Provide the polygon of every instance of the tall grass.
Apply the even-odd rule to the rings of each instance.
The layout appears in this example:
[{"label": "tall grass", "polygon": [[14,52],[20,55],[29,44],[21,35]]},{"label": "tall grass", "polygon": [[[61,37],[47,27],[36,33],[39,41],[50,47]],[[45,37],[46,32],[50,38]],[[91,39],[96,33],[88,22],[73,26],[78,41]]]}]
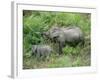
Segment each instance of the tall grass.
[{"label": "tall grass", "polygon": [[[42,68],[49,67],[47,68],[54,67],[67,67],[84,66],[89,66],[91,63],[91,44],[90,40],[91,24],[91,14],[87,13],[75,13],[63,12],[59,12],[43,11],[32,11],[24,10],[23,13],[23,67],[24,69],[29,68],[27,69],[38,68]],[[59,56],[57,54],[51,53],[53,54],[48,61],[37,61],[35,57],[33,56],[31,56],[32,51],[31,50],[32,45],[35,44],[42,44],[46,43],[44,38],[41,35],[41,33],[50,29],[50,28],[55,25],[57,25],[61,27],[76,26],[81,28],[84,33],[84,36],[88,39],[85,39],[85,46],[83,48],[79,46],[75,47],[67,46],[63,48],[63,55]],[[48,44],[52,45],[51,43]]]}]

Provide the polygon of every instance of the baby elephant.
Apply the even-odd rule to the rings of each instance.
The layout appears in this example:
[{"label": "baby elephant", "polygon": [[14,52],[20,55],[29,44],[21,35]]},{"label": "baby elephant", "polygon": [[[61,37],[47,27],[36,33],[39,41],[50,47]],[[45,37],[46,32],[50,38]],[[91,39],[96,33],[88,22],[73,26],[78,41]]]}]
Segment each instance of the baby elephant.
[{"label": "baby elephant", "polygon": [[52,50],[50,46],[48,45],[32,45],[32,55],[36,56],[36,57],[38,60],[41,59],[43,60],[49,57],[51,53]]}]

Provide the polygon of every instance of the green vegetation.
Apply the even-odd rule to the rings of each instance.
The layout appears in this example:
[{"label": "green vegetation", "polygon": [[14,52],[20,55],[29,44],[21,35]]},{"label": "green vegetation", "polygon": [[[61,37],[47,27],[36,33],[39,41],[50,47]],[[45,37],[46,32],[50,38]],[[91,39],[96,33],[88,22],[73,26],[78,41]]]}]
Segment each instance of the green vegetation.
[{"label": "green vegetation", "polygon": [[[76,13],[60,12],[38,11],[34,11],[24,10],[23,13],[23,68],[26,69],[40,68],[44,68],[61,67],[68,67],[85,66],[90,66],[91,64],[91,47],[90,40],[91,24],[91,15],[88,13]],[[73,26],[77,26],[81,28],[84,33],[85,39],[85,43],[84,47],[80,47],[80,45],[79,45],[76,47],[72,47],[67,45],[67,46],[63,48],[63,55],[60,55],[60,56],[54,53],[53,52],[49,59],[49,60],[42,61],[38,61],[35,57],[31,55],[32,53],[31,48],[33,44],[45,44],[46,42],[46,40],[41,36],[41,32],[43,32],[49,30],[52,26],[56,25],[56,24],[61,27],[64,26],[64,27]],[[47,42],[50,44],[48,45],[56,45],[53,43]]]}]

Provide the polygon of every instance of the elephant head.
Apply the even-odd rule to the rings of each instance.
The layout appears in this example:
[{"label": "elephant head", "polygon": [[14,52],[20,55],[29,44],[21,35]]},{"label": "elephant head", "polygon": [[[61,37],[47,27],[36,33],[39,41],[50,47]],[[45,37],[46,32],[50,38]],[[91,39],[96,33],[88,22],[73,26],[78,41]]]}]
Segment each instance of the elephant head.
[{"label": "elephant head", "polygon": [[53,41],[57,40],[55,39],[58,38],[61,33],[61,31],[59,27],[52,27],[52,28],[47,31],[48,32],[43,32],[43,36],[47,37],[48,38]]}]

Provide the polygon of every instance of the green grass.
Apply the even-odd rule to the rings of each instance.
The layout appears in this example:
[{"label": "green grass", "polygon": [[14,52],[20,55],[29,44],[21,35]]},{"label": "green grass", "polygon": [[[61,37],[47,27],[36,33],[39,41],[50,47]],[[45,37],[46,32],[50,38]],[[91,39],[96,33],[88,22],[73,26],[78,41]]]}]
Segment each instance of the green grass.
[{"label": "green grass", "polygon": [[[39,11],[30,11],[24,10],[23,13],[24,14],[23,17],[23,68],[26,69],[43,68],[63,67],[67,67],[90,66],[91,64],[91,46],[90,42],[91,22],[91,14],[87,13],[75,13],[61,12]],[[42,44],[46,43],[46,40],[40,35],[42,31],[43,32],[49,30],[53,25],[57,25],[61,27],[76,26],[81,28],[84,33],[85,39],[85,43],[84,47],[79,46],[79,45],[76,47],[72,47],[67,45],[67,46],[63,48],[63,55],[59,56],[58,56],[56,52],[56,54],[52,53],[52,54],[49,58],[49,60],[42,61],[44,60],[39,61],[33,56],[31,56],[32,51],[31,50],[32,45],[35,44]],[[55,49],[57,49],[57,45],[48,41],[48,44],[52,46]]]}]

